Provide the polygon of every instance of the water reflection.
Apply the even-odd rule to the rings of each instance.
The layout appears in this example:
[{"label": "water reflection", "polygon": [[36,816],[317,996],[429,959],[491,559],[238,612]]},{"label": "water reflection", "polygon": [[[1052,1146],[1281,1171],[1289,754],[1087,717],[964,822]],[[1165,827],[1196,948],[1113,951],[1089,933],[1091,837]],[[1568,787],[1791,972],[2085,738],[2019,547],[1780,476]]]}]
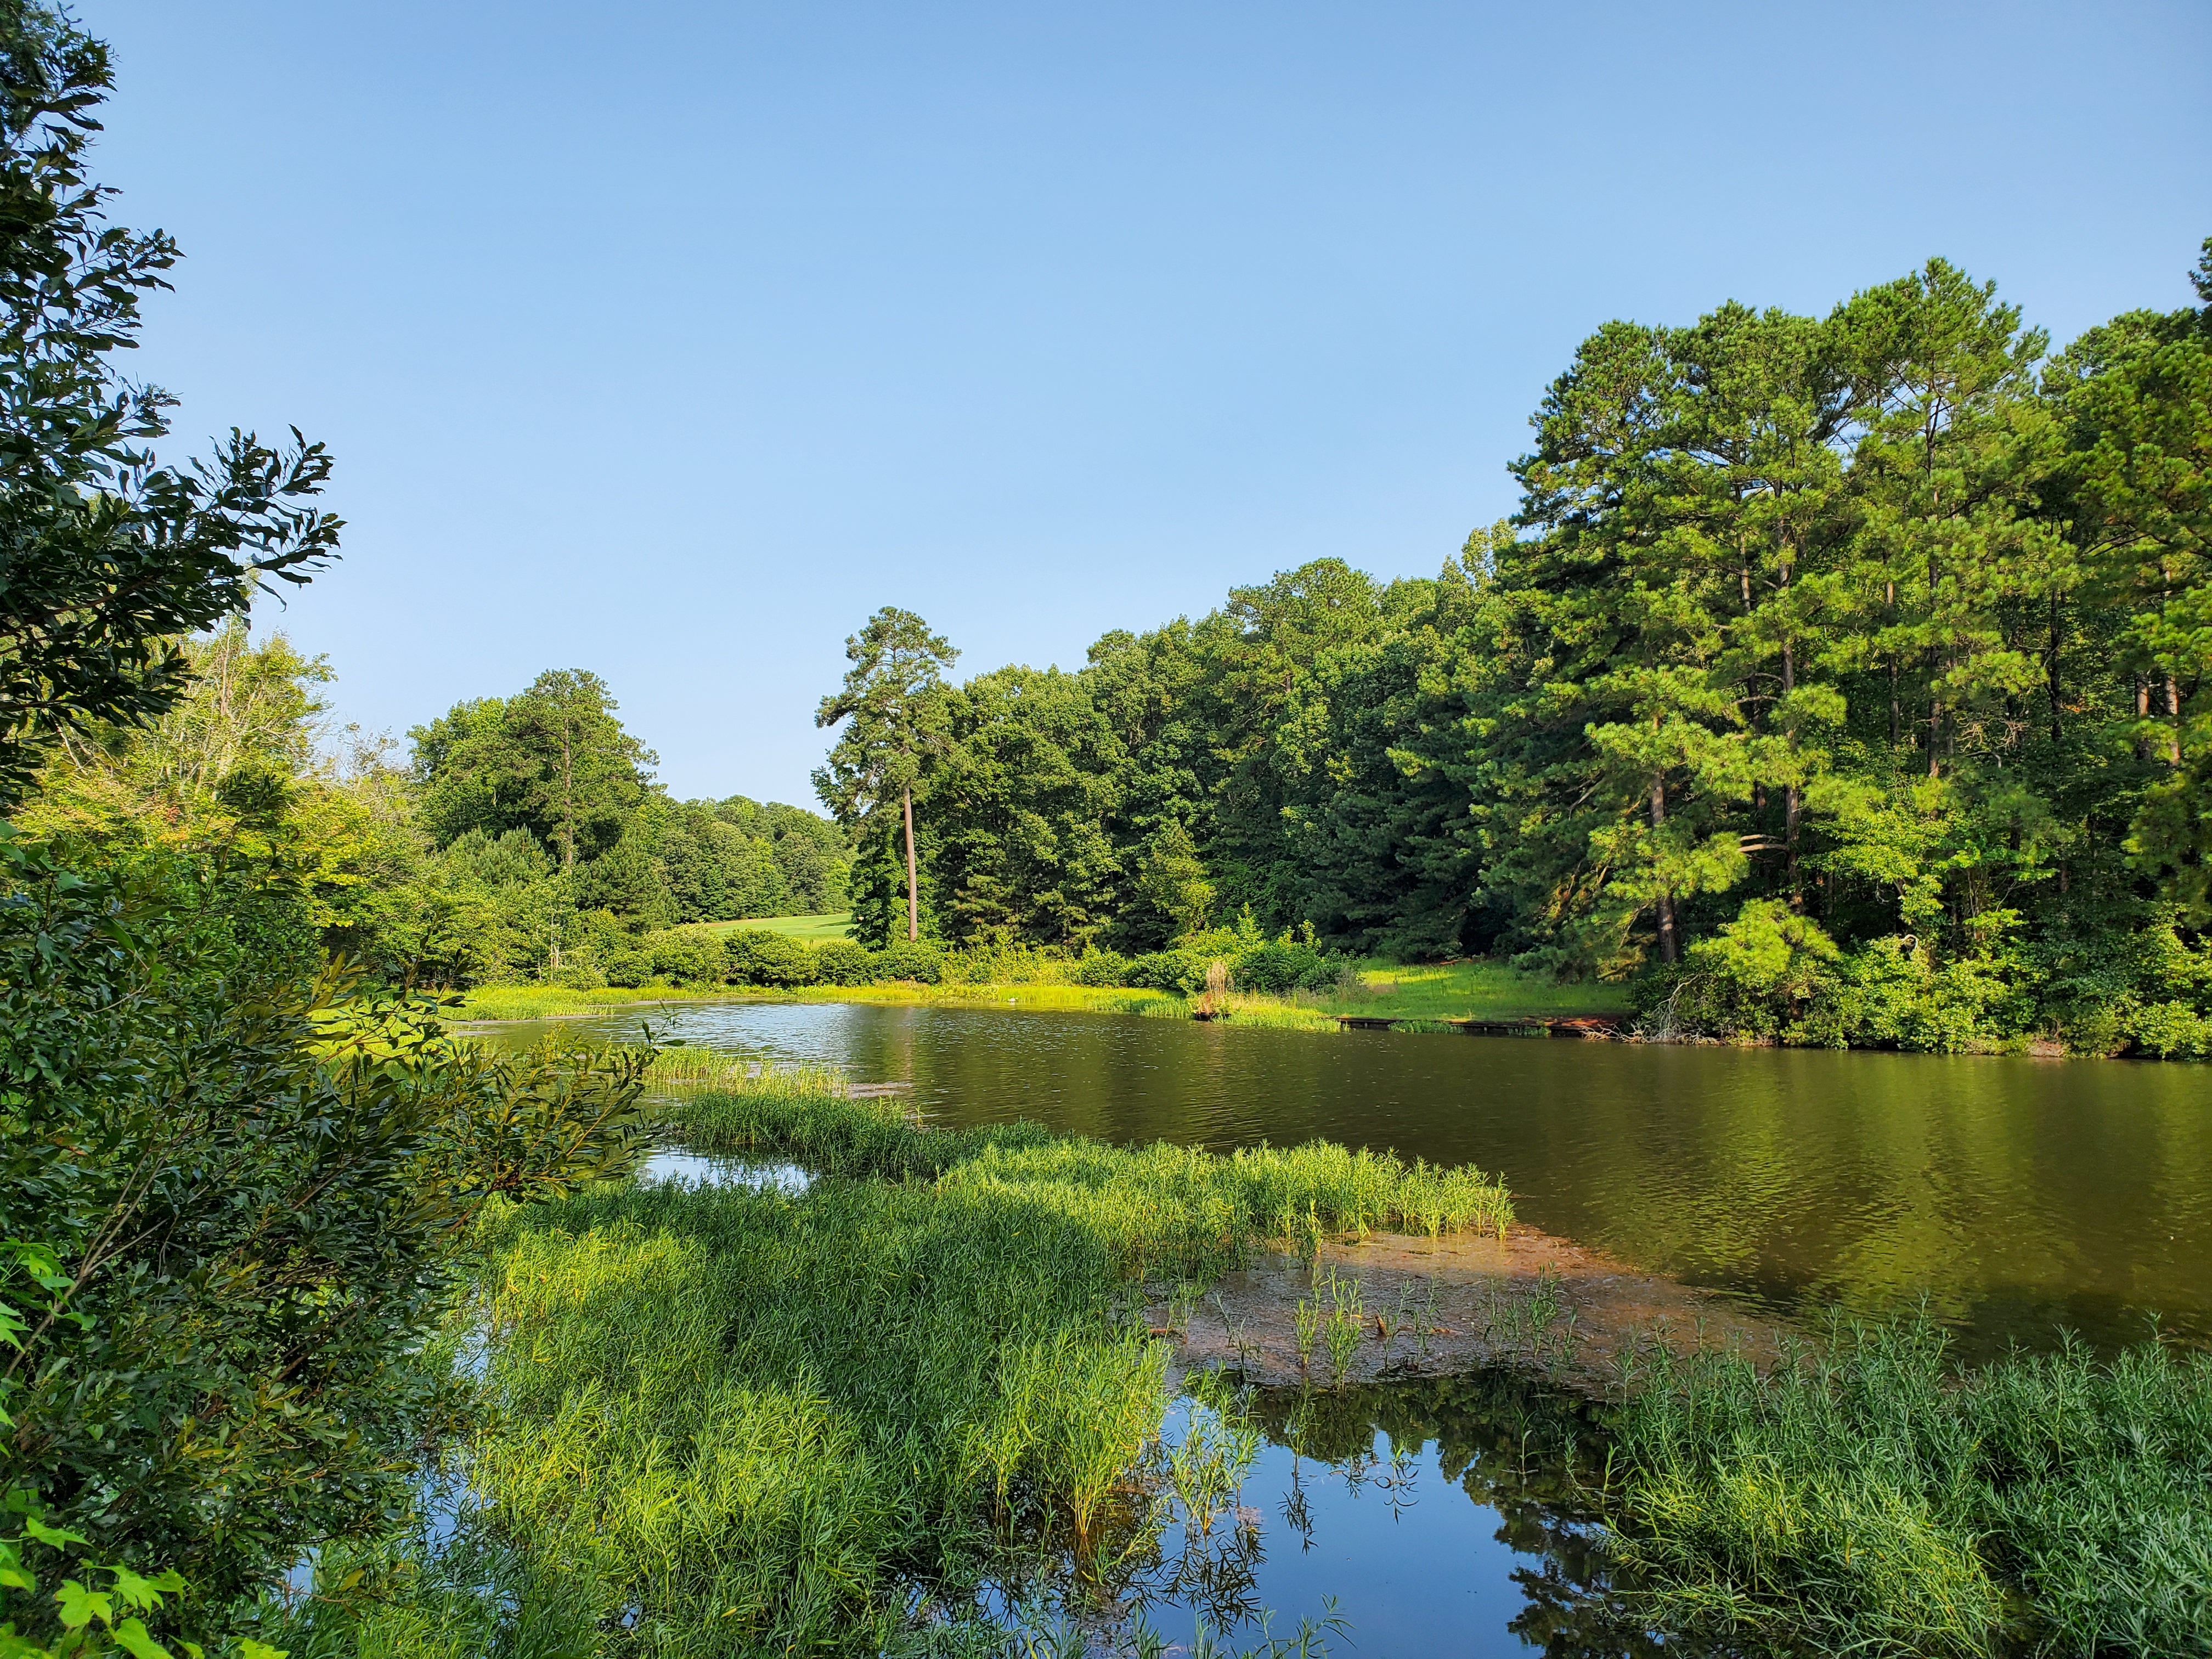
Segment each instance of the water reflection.
[{"label": "water reflection", "polygon": [[[1188,1397],[1178,1401],[1151,1474],[1152,1504],[1131,1522],[1136,1534],[1103,1551],[1100,1567],[1086,1573],[1064,1548],[993,1586],[983,1610],[1001,1623],[1074,1625],[1094,1651],[1133,1650],[1136,1629],[1190,1644],[1201,1628],[1234,1650],[1307,1627],[1322,1630],[1331,1650],[1371,1659],[1441,1655],[1632,1659],[1707,1653],[1701,1645],[1650,1631],[1626,1607],[1608,1562],[1600,1520],[1605,1438],[1589,1406],[1520,1380],[1497,1375],[1326,1393],[1264,1396],[1223,1412]],[[1197,1494],[1172,1466],[1192,1442],[1234,1437],[1241,1419],[1256,1431],[1229,1488]]]},{"label": "water reflection", "polygon": [[[1875,1313],[1923,1297],[1982,1354],[2015,1339],[2041,1346],[2062,1322],[2106,1346],[2142,1337],[2156,1310],[2171,1335],[2212,1341],[2212,1067],[2104,1062],[1648,1047],[1520,1039],[1266,1030],[1131,1017],[1025,1013],[1015,1009],[724,1003],[654,1008],[656,1031],[761,1058],[841,1065],[858,1079],[910,1082],[916,1106],[937,1120],[962,1124],[1022,1117],[1120,1142],[1164,1138],[1218,1147],[1322,1137],[1505,1171],[1522,1215],[1536,1225],[1775,1311],[1832,1301]],[[633,1018],[566,1024],[604,1038],[635,1039]],[[494,1041],[526,1043],[543,1028],[503,1027]]]}]

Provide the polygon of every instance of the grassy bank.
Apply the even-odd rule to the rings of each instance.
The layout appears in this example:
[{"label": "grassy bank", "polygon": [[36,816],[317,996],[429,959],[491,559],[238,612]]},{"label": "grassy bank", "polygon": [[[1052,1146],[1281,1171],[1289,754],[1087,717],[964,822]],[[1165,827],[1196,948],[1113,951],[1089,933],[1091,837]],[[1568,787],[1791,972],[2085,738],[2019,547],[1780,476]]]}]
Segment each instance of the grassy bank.
[{"label": "grassy bank", "polygon": [[[1439,965],[1368,964],[1330,990],[1269,996],[1231,992],[1219,1005],[1233,1024],[1333,1030],[1340,1014],[1419,1022],[1467,1018],[1490,1021],[1620,1013],[1629,1007],[1625,994],[1601,985],[1563,986],[1492,963],[1462,963]],[[976,983],[886,983],[777,989],[744,987],[570,989],[540,986],[484,986],[465,994],[459,1017],[468,1019],[526,1019],[613,1012],[671,1000],[754,1000],[936,1006],[1009,1006],[1042,1011],[1131,1013],[1188,1018],[1195,1000],[1165,991],[1072,984],[1047,977]]]},{"label": "grassy bank", "polygon": [[2077,1349],[1955,1370],[1941,1334],[1922,1322],[1880,1328],[1845,1328],[1766,1376],[1736,1357],[1659,1358],[1617,1425],[1625,1479],[1615,1509],[1624,1559],[1648,1585],[1642,1600],[1657,1623],[1738,1640],[1753,1650],[1787,1644],[1802,1651],[1976,1656],[2017,1648],[2036,1654],[2165,1656],[2212,1653],[2212,1355],[2172,1356],[2148,1345],[2106,1364]]},{"label": "grassy bank", "polygon": [[[950,1132],[920,1128],[895,1101],[848,1099],[828,1072],[744,1072],[679,1048],[668,1058],[696,1086],[666,1105],[671,1127],[693,1148],[813,1170],[808,1191],[611,1186],[553,1206],[498,1211],[477,1241],[489,1411],[467,1464],[484,1513],[432,1571],[386,1576],[297,1648],[303,1656],[527,1652],[539,1659],[824,1651],[874,1655],[1007,1652],[1005,1631],[975,1614],[979,1584],[1043,1571],[1074,1601],[1110,1593],[1117,1563],[1142,1554],[1159,1522],[1166,1349],[1140,1322],[1146,1297],[1185,1298],[1262,1244],[1309,1252],[1323,1235],[1497,1230],[1512,1212],[1497,1181],[1325,1145],[1218,1155],[1166,1146],[1124,1150],[1019,1123]],[[1603,1442],[1576,1492],[1615,1528],[1618,1583],[1646,1628],[1709,1632],[1728,1650],[1991,1655],[2014,1640],[2036,1651],[2147,1655],[2202,1651],[2212,1632],[2203,1588],[2212,1563],[2212,1361],[2142,1351],[2106,1365],[2077,1352],[1956,1373],[1926,1328],[1839,1334],[1768,1376],[1727,1354],[1650,1360],[1593,1429]]]}]

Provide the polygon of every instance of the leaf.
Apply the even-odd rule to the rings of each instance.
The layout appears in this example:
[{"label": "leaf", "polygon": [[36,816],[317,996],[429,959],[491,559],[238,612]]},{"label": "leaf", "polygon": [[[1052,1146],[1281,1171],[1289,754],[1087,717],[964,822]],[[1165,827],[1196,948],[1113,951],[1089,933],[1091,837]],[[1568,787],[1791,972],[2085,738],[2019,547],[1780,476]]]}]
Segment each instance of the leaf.
[{"label": "leaf", "polygon": [[239,1659],[288,1659],[289,1650],[277,1649],[249,1638],[240,1638]]},{"label": "leaf", "polygon": [[112,1636],[117,1645],[137,1659],[173,1659],[168,1650],[153,1639],[140,1620],[132,1617],[113,1630]]},{"label": "leaf", "polygon": [[26,1534],[40,1542],[58,1549],[72,1543],[81,1545],[88,1541],[82,1534],[48,1526],[34,1516],[26,1515],[24,1522]]},{"label": "leaf", "polygon": [[96,1619],[103,1625],[112,1624],[112,1604],[107,1595],[93,1591],[80,1581],[70,1579],[64,1582],[55,1598],[59,1607],[59,1617],[65,1629],[74,1632],[84,1629]]},{"label": "leaf", "polygon": [[[181,1579],[174,1586],[162,1585],[157,1581],[150,1581],[125,1566],[112,1565],[106,1569],[114,1576],[115,1582],[111,1592],[128,1607],[143,1611],[161,1606],[161,1588],[181,1588]],[[161,1577],[173,1579],[177,1577],[173,1570]]]}]

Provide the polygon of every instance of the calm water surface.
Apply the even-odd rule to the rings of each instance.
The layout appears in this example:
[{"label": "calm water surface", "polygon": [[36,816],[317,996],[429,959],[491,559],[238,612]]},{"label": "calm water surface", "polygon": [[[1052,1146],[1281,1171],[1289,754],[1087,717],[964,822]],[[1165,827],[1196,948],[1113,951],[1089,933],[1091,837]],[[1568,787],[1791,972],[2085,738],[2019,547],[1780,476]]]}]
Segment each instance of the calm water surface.
[{"label": "calm water surface", "polygon": [[[1271,1030],[1141,1018],[994,1009],[715,1003],[651,1010],[656,1033],[765,1059],[834,1063],[859,1081],[906,1081],[929,1116],[958,1126],[1024,1117],[1115,1142],[1170,1139],[1218,1148],[1322,1138],[1503,1172],[1530,1224],[1774,1311],[1837,1302],[1870,1313],[1927,1301],[1973,1353],[2048,1341],[2062,1324],[2104,1346],[2146,1335],[2154,1311],[2170,1334],[2212,1342],[2212,1066],[1662,1047],[1534,1039]],[[604,1039],[635,1039],[638,1017],[561,1024]],[[501,1045],[534,1041],[545,1026],[496,1027]]]}]

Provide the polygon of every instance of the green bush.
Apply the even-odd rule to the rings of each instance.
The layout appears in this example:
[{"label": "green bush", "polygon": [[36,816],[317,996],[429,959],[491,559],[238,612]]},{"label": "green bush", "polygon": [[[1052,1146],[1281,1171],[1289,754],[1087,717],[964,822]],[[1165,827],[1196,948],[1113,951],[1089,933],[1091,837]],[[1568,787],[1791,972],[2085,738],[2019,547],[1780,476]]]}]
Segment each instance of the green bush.
[{"label": "green bush", "polygon": [[1125,981],[1130,987],[1194,994],[1204,988],[1210,959],[1185,951],[1173,950],[1142,955],[1128,963]]},{"label": "green bush", "polygon": [[1735,919],[1721,924],[1716,934],[1691,945],[1682,970],[1663,999],[1676,1024],[1686,1030],[1727,1037],[1770,1039],[1802,1018],[1808,1003],[1835,988],[1840,950],[1817,922],[1777,900],[1753,899],[1744,903]]},{"label": "green bush", "polygon": [[1316,989],[1334,984],[1340,967],[1328,954],[1312,943],[1294,940],[1287,936],[1242,952],[1231,963],[1235,982],[1244,990],[1278,995],[1299,988]]},{"label": "green bush", "polygon": [[817,982],[818,956],[814,949],[789,936],[763,930],[744,929],[729,934],[726,945],[728,978],[732,983],[776,988],[795,988]]},{"label": "green bush", "polygon": [[897,942],[870,955],[871,975],[878,981],[900,981],[936,985],[945,978],[945,959],[941,949],[934,944]]},{"label": "green bush", "polygon": [[1130,966],[1130,959],[1117,952],[1107,950],[1087,951],[1071,969],[1071,983],[1092,987],[1119,987],[1132,983],[1127,977]]},{"label": "green bush", "polygon": [[653,974],[688,986],[718,986],[729,974],[732,964],[723,942],[714,935],[684,927],[647,935],[647,943]]},{"label": "green bush", "polygon": [[830,986],[851,986],[869,983],[872,976],[871,954],[862,946],[848,939],[831,939],[815,947],[815,971],[813,982]]},{"label": "green bush", "polygon": [[606,961],[605,979],[608,985],[629,988],[641,988],[650,981],[654,973],[651,952],[641,946],[611,951]]}]

